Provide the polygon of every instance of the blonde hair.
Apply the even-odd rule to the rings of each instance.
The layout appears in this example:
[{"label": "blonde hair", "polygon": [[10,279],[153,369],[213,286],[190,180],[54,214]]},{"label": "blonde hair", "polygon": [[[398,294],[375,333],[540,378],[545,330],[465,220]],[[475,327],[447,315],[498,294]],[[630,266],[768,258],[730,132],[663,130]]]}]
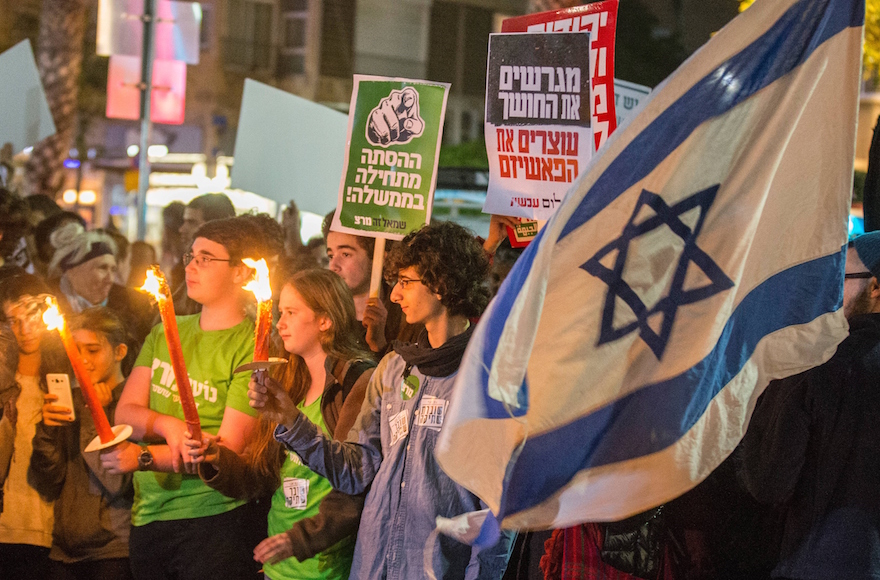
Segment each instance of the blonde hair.
[{"label": "blonde hair", "polygon": [[[290,286],[317,316],[326,316],[331,322],[330,328],[320,334],[321,348],[329,357],[346,361],[371,359],[373,355],[361,346],[356,328],[357,320],[352,294],[342,278],[333,272],[321,269],[308,269],[299,272],[289,279],[284,286]],[[278,478],[283,457],[283,448],[274,438],[275,424],[261,417],[248,453],[249,461],[256,470],[268,478]],[[273,378],[279,381],[296,404],[302,402],[311,385],[311,377],[303,359],[299,355],[290,354],[288,364],[273,372]]]}]

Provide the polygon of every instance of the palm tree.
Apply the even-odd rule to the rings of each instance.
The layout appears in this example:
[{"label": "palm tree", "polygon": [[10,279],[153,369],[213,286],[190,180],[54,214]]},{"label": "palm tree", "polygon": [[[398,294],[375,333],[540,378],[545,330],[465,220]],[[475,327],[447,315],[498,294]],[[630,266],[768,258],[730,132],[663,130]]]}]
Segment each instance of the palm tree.
[{"label": "palm tree", "polygon": [[78,80],[82,64],[83,39],[86,23],[89,0],[43,0],[39,34],[37,43],[36,60],[42,83],[57,130],[56,134],[40,142],[34,148],[25,170],[25,194],[42,193],[54,198],[62,188],[64,179],[63,164],[71,146],[76,123]]}]

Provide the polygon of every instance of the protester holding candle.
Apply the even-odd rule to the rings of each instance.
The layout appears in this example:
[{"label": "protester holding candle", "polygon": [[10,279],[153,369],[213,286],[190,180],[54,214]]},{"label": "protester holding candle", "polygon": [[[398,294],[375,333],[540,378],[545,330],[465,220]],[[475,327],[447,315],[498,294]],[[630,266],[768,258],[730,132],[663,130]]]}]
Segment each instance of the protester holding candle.
[{"label": "protester holding candle", "polygon": [[[102,462],[110,472],[127,473],[134,471],[135,495],[130,543],[131,564],[135,578],[240,579],[253,574],[251,551],[255,543],[248,542],[248,513],[243,500],[226,497],[204,484],[195,473],[197,467],[183,445],[186,432],[164,329],[158,325],[148,335],[119,401],[115,421],[133,426],[133,437],[146,445],[124,444],[102,454]],[[248,372],[233,374],[234,369],[252,359],[254,344],[254,324],[244,313],[253,296],[241,287],[253,273],[240,260],[245,256],[262,257],[263,234],[247,220],[232,218],[205,223],[197,232],[191,253],[185,254],[187,295],[202,305],[200,314],[176,317],[180,343],[203,432],[219,436],[229,449],[241,453],[257,421],[247,401]]]},{"label": "protester holding candle", "polygon": [[0,302],[4,321],[10,325],[17,341],[19,354],[15,377],[21,392],[13,403],[4,406],[4,415],[14,416],[13,452],[8,475],[4,484],[3,510],[0,516],[0,579],[48,578],[48,555],[52,540],[53,514],[53,503],[41,497],[28,481],[27,473],[32,451],[32,442],[41,414],[45,360],[42,352],[46,342],[58,339],[48,334],[40,318],[42,300],[38,297],[48,292],[48,287],[36,276],[25,274],[5,279],[0,285]]},{"label": "protester holding candle", "polygon": [[368,490],[353,560],[351,578],[380,580],[390,577],[405,579],[424,577],[426,559],[439,578],[497,580],[504,574],[512,535],[505,533],[495,547],[479,550],[453,540],[436,542],[425,556],[425,547],[439,517],[449,518],[486,508],[479,498],[449,478],[437,463],[433,453],[453,392],[454,381],[472,330],[469,319],[480,314],[489,299],[483,283],[489,265],[482,249],[467,230],[453,223],[437,222],[408,235],[388,255],[385,266],[393,287],[391,295],[411,324],[424,324],[425,330],[415,343],[399,344],[379,364],[367,388],[364,404],[344,443],[328,438],[288,397],[276,380],[255,375],[249,394],[252,404],[267,418],[280,424],[274,435],[289,451],[294,452],[314,471],[325,476],[337,490],[355,494]]},{"label": "protester holding candle", "polygon": [[[306,467],[295,454],[289,453],[273,438],[275,423],[262,417],[254,440],[245,455],[238,455],[208,436],[203,442],[189,441],[193,456],[201,463],[200,474],[209,485],[227,495],[250,499],[272,494],[268,523],[269,537],[254,550],[254,559],[263,563],[267,577],[273,580],[291,580],[303,578],[348,579],[363,498],[332,491],[329,482]],[[354,305],[350,291],[340,277],[326,270],[310,269],[294,275],[282,289],[279,303],[280,317],[277,327],[286,351],[291,355],[289,364],[282,367],[278,377],[294,404],[329,436],[343,441],[360,409],[368,381],[375,366],[370,353],[359,346]]]},{"label": "protester holding candle", "polygon": [[[37,425],[29,474],[30,480],[42,495],[55,500],[55,522],[50,556],[53,578],[82,580],[96,578],[111,580],[131,578],[128,542],[133,491],[131,474],[112,474],[102,467],[98,453],[83,451],[97,434],[94,422],[83,400],[81,390],[73,389],[75,420],[71,420],[71,409],[57,404],[55,395],[46,393],[42,410],[43,420]],[[85,367],[107,417],[112,424],[115,408],[125,382],[124,367],[130,367],[127,330],[121,320],[107,308],[88,308],[70,320],[69,325]]]}]

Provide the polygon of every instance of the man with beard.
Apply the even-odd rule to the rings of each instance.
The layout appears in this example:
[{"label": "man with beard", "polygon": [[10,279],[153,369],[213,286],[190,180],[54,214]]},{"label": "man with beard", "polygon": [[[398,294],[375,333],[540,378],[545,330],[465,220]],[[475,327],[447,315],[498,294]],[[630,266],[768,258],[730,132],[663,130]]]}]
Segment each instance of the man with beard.
[{"label": "man with beard", "polygon": [[842,309],[850,325],[850,334],[827,363],[801,374],[771,383],[757,406],[742,444],[743,458],[741,477],[747,489],[757,500],[781,507],[784,522],[778,562],[772,574],[774,578],[803,579],[872,579],[880,577],[880,422],[876,419],[880,413],[880,281],[880,232],[873,232],[856,238],[847,248]]}]

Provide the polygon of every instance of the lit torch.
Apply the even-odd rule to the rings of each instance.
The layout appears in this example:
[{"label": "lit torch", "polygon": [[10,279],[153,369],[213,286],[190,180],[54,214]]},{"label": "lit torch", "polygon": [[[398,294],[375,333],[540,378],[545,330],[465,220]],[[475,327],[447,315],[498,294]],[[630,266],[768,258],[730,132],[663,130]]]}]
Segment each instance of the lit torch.
[{"label": "lit torch", "polygon": [[114,440],[115,436],[86,369],[79,354],[79,351],[66,324],[64,317],[60,313],[57,302],[52,296],[45,299],[47,308],[43,314],[42,318],[48,330],[58,330],[67,355],[73,368],[74,374],[81,388],[82,393],[95,425],[98,435],[102,444],[108,443]]},{"label": "lit torch", "polygon": [[181,346],[171,293],[164,276],[158,266],[152,266],[146,273],[146,280],[140,290],[149,293],[157,302],[163,324],[164,332],[186,425],[193,439],[201,442],[201,434],[200,421],[189,381]]},{"label": "lit torch", "polygon": [[272,295],[268,267],[264,258],[257,261],[243,257],[242,262],[247,266],[255,270],[255,277],[243,287],[253,293],[257,301],[257,314],[255,330],[255,343],[253,361],[269,361],[269,334],[271,329],[272,315]]}]

